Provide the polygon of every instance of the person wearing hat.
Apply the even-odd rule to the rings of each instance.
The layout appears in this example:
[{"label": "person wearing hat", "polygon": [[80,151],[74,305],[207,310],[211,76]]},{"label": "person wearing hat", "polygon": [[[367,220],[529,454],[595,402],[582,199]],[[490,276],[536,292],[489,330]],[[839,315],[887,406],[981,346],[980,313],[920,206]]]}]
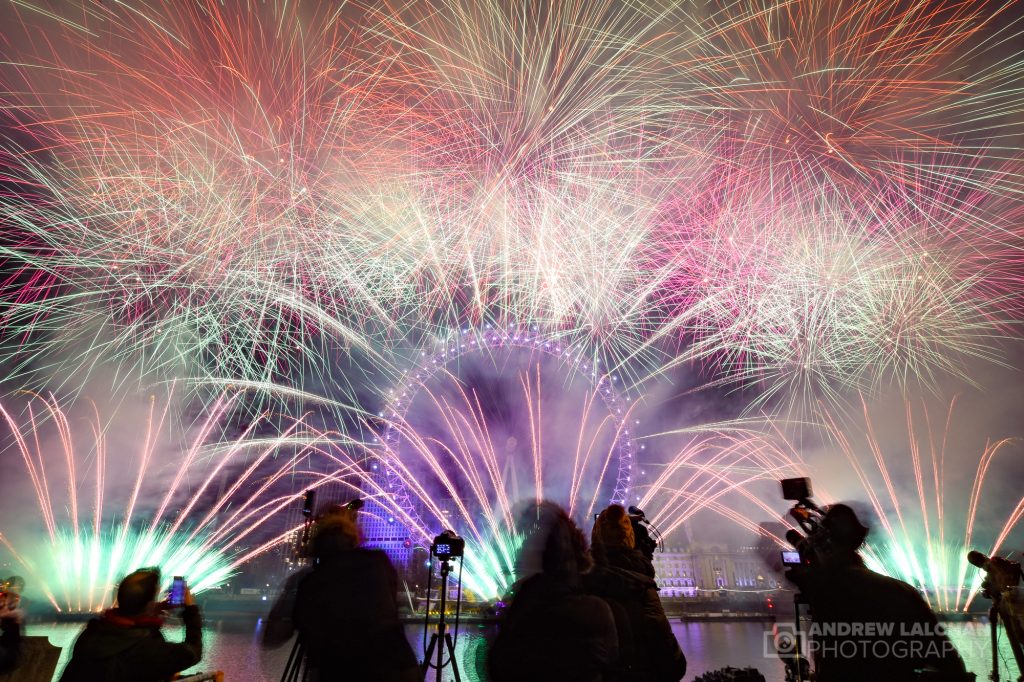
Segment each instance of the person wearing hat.
[{"label": "person wearing hat", "polygon": [[802,538],[796,545],[803,555],[810,557],[810,563],[787,571],[787,578],[796,584],[811,610],[813,626],[812,643],[818,682],[862,682],[867,679],[897,682],[921,679],[919,673],[926,670],[937,679],[950,681],[970,679],[961,658],[921,594],[911,585],[868,569],[858,552],[870,530],[862,524],[852,508],[844,504],[834,504],[828,507],[821,523],[822,532],[814,538]]},{"label": "person wearing hat", "polygon": [[167,606],[156,601],[161,582],[159,569],[140,569],[125,577],[117,588],[117,606],[90,621],[75,643],[71,658],[59,682],[160,682],[171,679],[173,675],[198,663],[202,656],[202,618],[190,592],[186,587],[182,615],[185,626],[184,641],[177,643],[167,642],[162,635],[163,613]]},{"label": "person wearing hat", "polygon": [[677,682],[685,675],[686,660],[667,619],[658,593],[653,562],[638,547],[632,520],[622,505],[612,504],[599,514],[593,528],[591,545],[595,566],[583,579],[588,592],[605,600],[614,613],[619,641],[619,656],[608,679],[613,682]]}]

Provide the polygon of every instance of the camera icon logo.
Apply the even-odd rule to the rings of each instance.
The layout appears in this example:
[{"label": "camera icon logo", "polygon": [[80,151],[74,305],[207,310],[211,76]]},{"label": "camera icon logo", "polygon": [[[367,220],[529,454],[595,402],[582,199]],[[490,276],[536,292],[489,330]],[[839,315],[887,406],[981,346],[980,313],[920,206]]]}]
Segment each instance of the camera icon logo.
[{"label": "camera icon logo", "polygon": [[800,657],[803,653],[803,640],[793,623],[776,623],[772,630],[764,632],[763,649],[763,655],[767,658],[776,658],[788,659]]}]

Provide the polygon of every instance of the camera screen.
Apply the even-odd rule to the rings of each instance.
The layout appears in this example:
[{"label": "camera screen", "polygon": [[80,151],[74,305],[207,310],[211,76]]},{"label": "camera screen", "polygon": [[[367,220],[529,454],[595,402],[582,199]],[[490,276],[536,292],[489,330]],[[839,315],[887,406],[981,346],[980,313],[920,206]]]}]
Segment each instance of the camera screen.
[{"label": "camera screen", "polygon": [[435,554],[440,555],[444,555],[451,554],[451,546],[448,544],[435,544]]},{"label": "camera screen", "polygon": [[812,495],[811,487],[809,478],[803,477],[799,478],[784,479],[780,482],[782,487],[783,499],[794,501],[801,501],[810,498]]},{"label": "camera screen", "polygon": [[784,551],[781,552],[782,562],[785,565],[797,565],[802,564],[799,551],[794,550]]}]

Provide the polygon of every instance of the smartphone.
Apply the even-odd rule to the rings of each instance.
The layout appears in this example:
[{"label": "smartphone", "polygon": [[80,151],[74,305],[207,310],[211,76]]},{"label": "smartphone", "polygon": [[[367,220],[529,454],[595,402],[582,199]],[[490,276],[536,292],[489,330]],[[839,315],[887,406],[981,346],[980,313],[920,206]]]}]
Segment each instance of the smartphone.
[{"label": "smartphone", "polygon": [[169,606],[184,606],[186,587],[186,582],[183,576],[174,576],[171,586],[168,601]]},{"label": "smartphone", "polygon": [[783,550],[781,553],[782,563],[786,566],[790,566],[801,565],[802,563],[799,550]]}]

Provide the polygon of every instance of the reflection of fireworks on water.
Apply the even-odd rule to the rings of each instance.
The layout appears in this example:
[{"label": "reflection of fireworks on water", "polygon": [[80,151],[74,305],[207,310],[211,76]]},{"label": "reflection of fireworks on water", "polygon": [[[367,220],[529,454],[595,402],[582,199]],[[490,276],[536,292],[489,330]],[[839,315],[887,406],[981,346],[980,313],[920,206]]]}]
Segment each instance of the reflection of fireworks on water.
[{"label": "reflection of fireworks on water", "polygon": [[[5,6],[13,54],[0,74],[5,116],[16,133],[0,150],[3,171],[4,257],[17,273],[4,281],[5,331],[17,344],[17,371],[23,379],[60,358],[61,370],[103,357],[125,366],[251,381],[258,385],[322,369],[332,358],[464,326],[513,320],[579,333],[611,358],[657,359],[672,338],[699,342],[683,359],[703,359],[739,382],[762,378],[776,391],[859,386],[875,375],[905,381],[958,369],[959,354],[991,354],[984,340],[1001,332],[1019,263],[1019,150],[994,146],[1020,127],[1014,87],[1020,61],[983,59],[1009,40],[997,23],[1005,8],[986,3],[863,0],[850,9],[838,0],[732,4],[716,9],[589,3],[567,5],[452,0],[393,6],[270,2],[243,8],[213,2],[137,7],[97,3],[68,14],[30,2]],[[725,205],[754,192],[764,201],[753,210]]]},{"label": "reflection of fireworks on water", "polygon": [[[299,468],[312,455],[327,454],[323,437],[295,423],[271,438],[255,437],[258,419],[236,438],[211,445],[205,444],[236,399],[223,397],[214,404],[181,458],[174,462],[175,473],[160,498],[151,498],[161,436],[167,417],[167,407],[159,409],[151,397],[144,434],[140,434],[134,459],[138,467],[124,508],[115,507],[108,487],[123,476],[122,461],[108,462],[105,427],[97,413],[90,424],[92,439],[84,451],[69,418],[54,399],[37,398],[28,403],[24,423],[0,405],[4,418],[27,469],[45,527],[41,540],[20,539],[16,548],[11,538],[0,535],[0,541],[31,576],[30,590],[38,589],[58,611],[96,611],[109,605],[117,580],[138,567],[159,566],[168,582],[173,575],[186,575],[191,589],[197,593],[221,585],[244,562],[285,540],[294,528],[267,540],[262,524],[289,505],[296,504],[302,493],[281,493],[281,484],[294,477],[307,478],[314,489],[332,478]],[[53,432],[59,437],[59,448],[42,447]],[[91,468],[94,481],[85,484],[85,471]]]}]

